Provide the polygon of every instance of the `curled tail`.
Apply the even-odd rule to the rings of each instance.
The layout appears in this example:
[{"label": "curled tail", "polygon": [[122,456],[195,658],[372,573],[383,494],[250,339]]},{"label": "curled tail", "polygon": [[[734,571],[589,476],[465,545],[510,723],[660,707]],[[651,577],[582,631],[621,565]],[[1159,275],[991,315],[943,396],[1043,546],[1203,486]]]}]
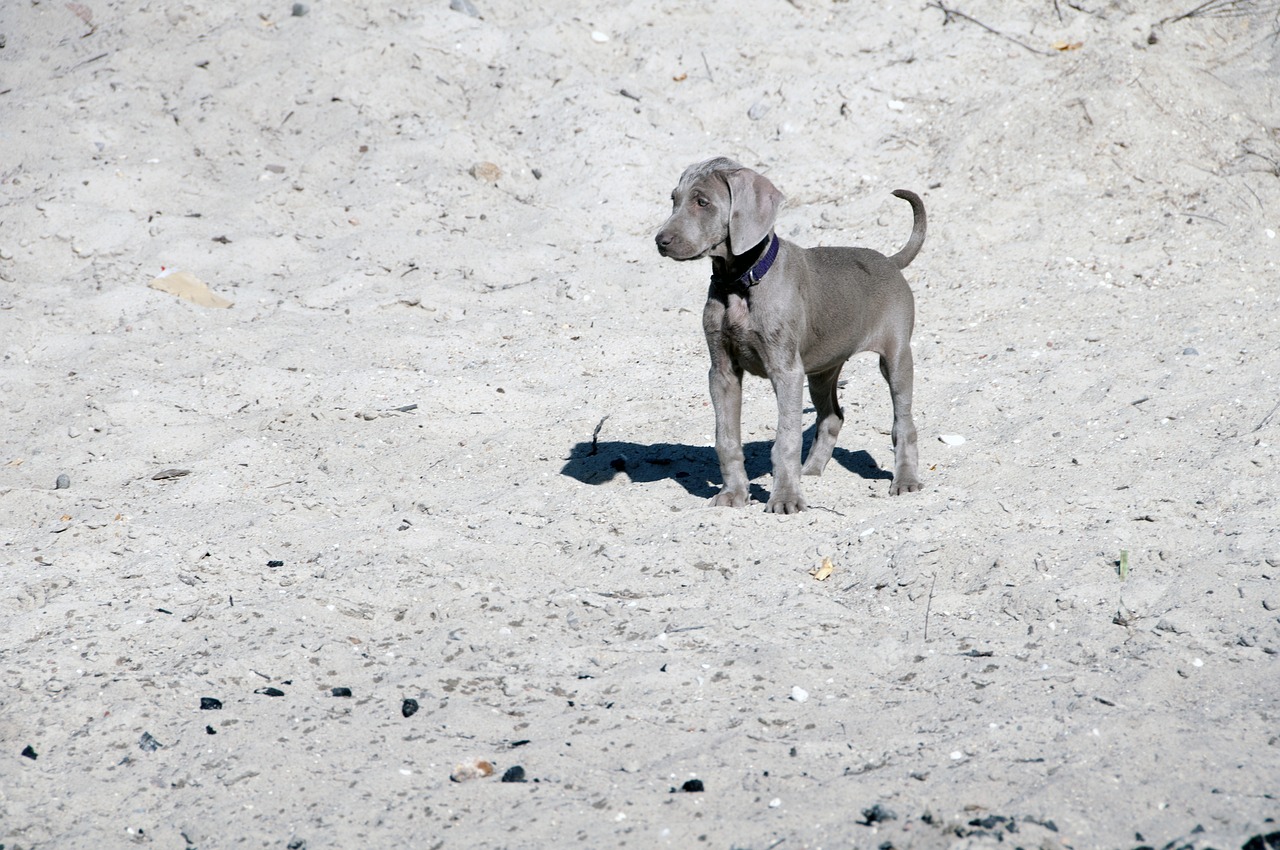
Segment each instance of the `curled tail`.
[{"label": "curled tail", "polygon": [[892,194],[909,202],[912,208],[914,218],[912,232],[906,245],[897,253],[890,258],[900,270],[907,267],[916,257],[924,242],[927,222],[925,208],[919,196],[909,190],[897,189]]}]

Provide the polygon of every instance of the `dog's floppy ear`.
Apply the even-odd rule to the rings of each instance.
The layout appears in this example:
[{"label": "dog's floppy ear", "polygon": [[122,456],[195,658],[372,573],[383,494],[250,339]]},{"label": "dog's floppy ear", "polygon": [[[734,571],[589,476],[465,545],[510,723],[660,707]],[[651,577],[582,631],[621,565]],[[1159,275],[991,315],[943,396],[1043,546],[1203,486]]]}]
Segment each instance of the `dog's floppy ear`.
[{"label": "dog's floppy ear", "polygon": [[729,222],[729,233],[732,252],[736,255],[744,253],[762,241],[773,229],[783,196],[767,178],[751,169],[740,168],[723,174],[730,189],[731,203]]}]

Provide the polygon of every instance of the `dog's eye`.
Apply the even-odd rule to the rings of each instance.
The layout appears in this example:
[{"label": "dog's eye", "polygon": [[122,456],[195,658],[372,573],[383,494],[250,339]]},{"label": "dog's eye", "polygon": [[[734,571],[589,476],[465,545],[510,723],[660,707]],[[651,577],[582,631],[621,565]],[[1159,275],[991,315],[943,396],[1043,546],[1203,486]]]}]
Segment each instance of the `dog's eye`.
[{"label": "dog's eye", "polygon": [[696,199],[697,206],[701,207],[705,207],[709,205],[709,201],[704,197],[700,197]]}]

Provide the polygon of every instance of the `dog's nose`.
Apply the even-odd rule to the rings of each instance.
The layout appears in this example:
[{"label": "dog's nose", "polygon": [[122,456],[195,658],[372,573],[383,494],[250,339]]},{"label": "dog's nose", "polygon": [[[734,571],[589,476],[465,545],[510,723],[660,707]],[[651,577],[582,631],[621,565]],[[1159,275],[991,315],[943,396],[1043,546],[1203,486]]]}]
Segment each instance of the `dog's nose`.
[{"label": "dog's nose", "polygon": [[655,240],[659,253],[665,256],[674,238],[665,232],[661,231],[655,235]]}]

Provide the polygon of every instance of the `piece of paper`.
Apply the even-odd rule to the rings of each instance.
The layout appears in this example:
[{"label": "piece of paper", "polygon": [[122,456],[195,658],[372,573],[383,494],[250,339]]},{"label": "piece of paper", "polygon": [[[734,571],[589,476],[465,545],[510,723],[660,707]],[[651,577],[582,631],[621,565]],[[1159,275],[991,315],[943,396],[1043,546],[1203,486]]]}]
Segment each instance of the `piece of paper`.
[{"label": "piece of paper", "polygon": [[189,272],[176,270],[171,270],[161,274],[150,282],[150,287],[176,296],[192,302],[200,306],[214,308],[227,308],[234,306],[232,302],[213,293],[204,282]]}]

